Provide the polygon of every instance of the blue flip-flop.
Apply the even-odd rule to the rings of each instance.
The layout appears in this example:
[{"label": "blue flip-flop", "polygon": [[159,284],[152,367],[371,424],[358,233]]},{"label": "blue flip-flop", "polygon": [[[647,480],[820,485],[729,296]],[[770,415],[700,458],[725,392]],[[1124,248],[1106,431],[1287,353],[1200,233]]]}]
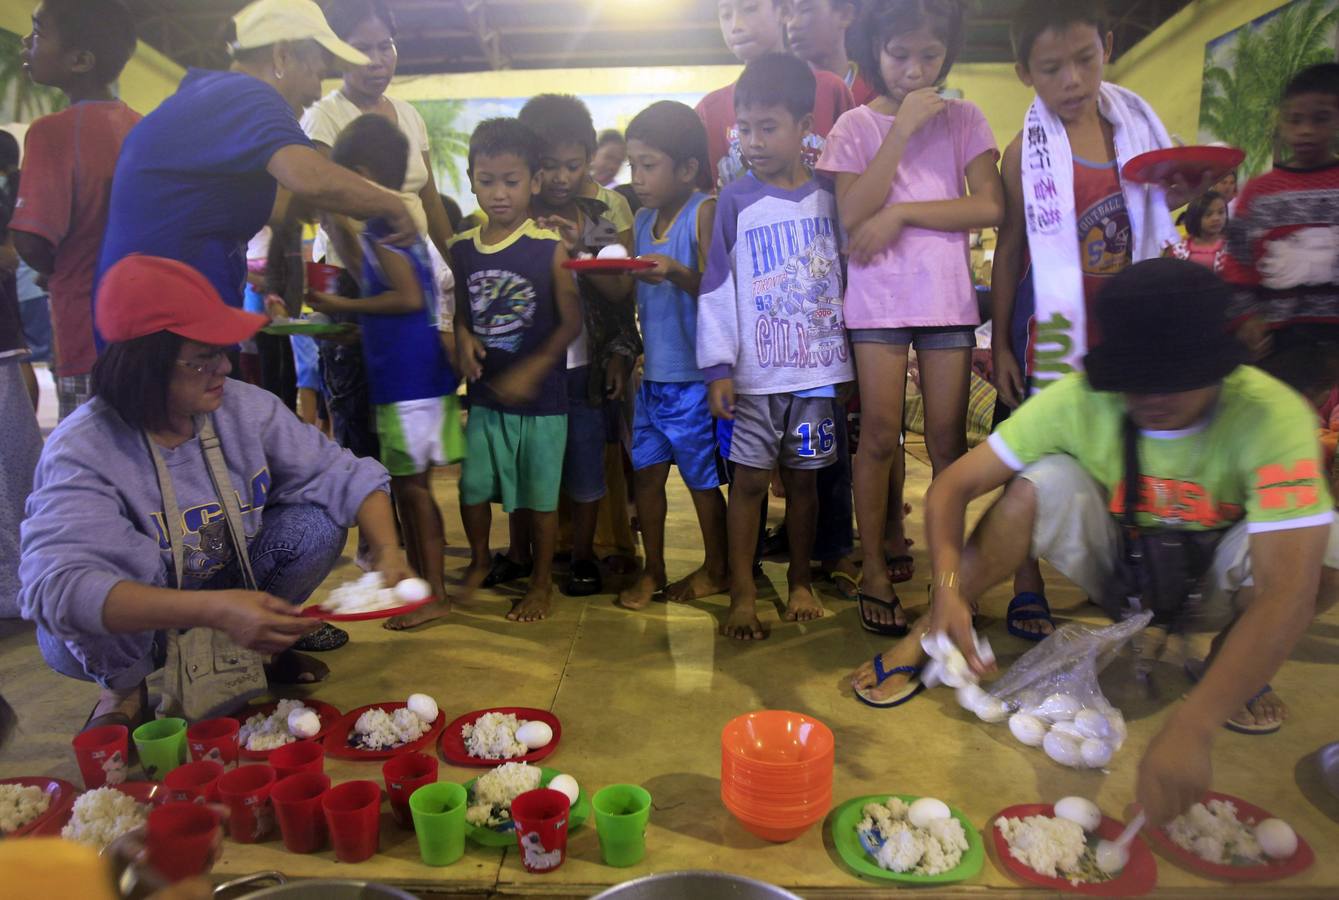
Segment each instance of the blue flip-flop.
[{"label": "blue flip-flop", "polygon": [[[898,666],[885,671],[881,653],[873,658],[874,672],[876,679],[875,685],[865,688],[857,688],[854,692],[857,699],[866,705],[876,708],[892,708],[907,702],[925,688],[916,676],[920,674],[921,666]],[[913,676],[906,687],[900,692],[889,698],[878,700],[872,699],[867,695],[869,691],[876,689],[891,677],[904,674]]]},{"label": "blue flip-flop", "polygon": [[[1006,617],[1007,630],[1012,635],[1021,639],[1033,642],[1040,642],[1050,635],[1031,632],[1019,627],[1019,623],[1031,621],[1044,621],[1050,624],[1054,634],[1055,626],[1047,600],[1043,595],[1033,592],[1021,592],[1015,596],[1008,606]],[[1041,609],[1022,609],[1029,606]]]},{"label": "blue flip-flop", "polygon": [[[1260,736],[1276,733],[1282,728],[1283,722],[1277,722],[1271,725],[1246,725],[1228,720],[1223,723],[1225,728],[1234,732],[1251,736]],[[1186,675],[1192,683],[1198,683],[1208,666],[1200,660],[1198,665],[1191,661],[1187,661],[1183,668]],[[1272,691],[1272,686],[1267,683],[1247,701],[1245,705],[1247,709],[1255,702],[1266,694]]]}]

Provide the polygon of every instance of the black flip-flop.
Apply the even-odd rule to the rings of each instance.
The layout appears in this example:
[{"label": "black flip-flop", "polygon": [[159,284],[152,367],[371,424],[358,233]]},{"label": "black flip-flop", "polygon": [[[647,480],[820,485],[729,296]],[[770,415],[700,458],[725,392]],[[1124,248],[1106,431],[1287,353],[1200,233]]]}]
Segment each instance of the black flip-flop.
[{"label": "black flip-flop", "polygon": [[[1031,632],[1019,626],[1019,623],[1030,621],[1044,621],[1051,625],[1051,634],[1055,633],[1056,627],[1047,600],[1043,595],[1032,592],[1022,592],[1015,596],[1008,606],[1006,617],[1007,630],[1013,636],[1032,642],[1040,642],[1051,635]],[[1037,607],[1032,610],[1025,607]]]},{"label": "black flip-flop", "polygon": [[[287,650],[275,656],[271,663],[265,666],[265,670],[268,682],[272,685],[298,686],[315,684],[326,680],[330,676],[329,667],[324,664],[291,650]],[[310,680],[302,680],[302,674],[309,674],[314,677]],[[319,674],[312,669],[324,669],[324,674]],[[311,666],[304,665],[304,661],[309,661]]]},{"label": "black flip-flop", "polygon": [[880,623],[870,618],[866,613],[866,603],[872,604],[894,613],[901,607],[896,595],[892,601],[886,601],[859,591],[856,596],[861,625],[864,630],[879,635],[897,637],[904,637],[909,633],[910,627],[907,623],[902,625]]},{"label": "black flip-flop", "polygon": [[481,587],[490,588],[531,577],[533,570],[533,563],[524,564],[513,561],[505,554],[498,553],[494,555],[492,566]]},{"label": "black flip-flop", "polygon": [[[885,566],[889,574],[890,581],[894,584],[901,584],[912,580],[915,576],[915,560],[913,556],[908,554],[893,556],[885,556]],[[903,568],[907,574],[896,577],[892,574],[895,567]]]},{"label": "black flip-flop", "polygon": [[347,632],[328,623],[323,623],[322,627],[300,638],[293,646],[294,650],[309,652],[325,652],[337,649],[348,643],[350,637]]}]

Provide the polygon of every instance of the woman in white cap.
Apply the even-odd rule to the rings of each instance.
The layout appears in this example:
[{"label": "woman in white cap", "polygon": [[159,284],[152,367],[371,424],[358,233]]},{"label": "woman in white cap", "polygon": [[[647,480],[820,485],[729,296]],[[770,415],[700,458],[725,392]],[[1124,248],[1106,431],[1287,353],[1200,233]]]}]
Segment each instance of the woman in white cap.
[{"label": "woman in white cap", "polygon": [[237,39],[231,46],[234,63],[229,71],[189,70],[176,93],[148,115],[126,138],[117,167],[100,272],[131,253],[143,253],[186,262],[204,274],[228,305],[241,306],[246,272],[245,243],[273,218],[279,185],[311,207],[361,218],[385,217],[395,230],[391,243],[411,239],[418,231],[401,197],[333,164],[316,151],[298,124],[298,115],[321,96],[321,78],[335,66],[366,66],[369,58],[335,36],[314,0],[257,0],[235,16]]}]

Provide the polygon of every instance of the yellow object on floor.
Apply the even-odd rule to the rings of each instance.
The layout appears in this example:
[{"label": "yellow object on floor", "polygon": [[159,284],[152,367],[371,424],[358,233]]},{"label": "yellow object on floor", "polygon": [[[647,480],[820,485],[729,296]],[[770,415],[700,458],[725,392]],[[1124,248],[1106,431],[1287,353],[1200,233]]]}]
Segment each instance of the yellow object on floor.
[{"label": "yellow object on floor", "polygon": [[112,889],[112,874],[110,868],[93,848],[58,838],[24,838],[0,841],[0,896],[38,900],[73,898],[80,900],[117,900],[117,895]]}]

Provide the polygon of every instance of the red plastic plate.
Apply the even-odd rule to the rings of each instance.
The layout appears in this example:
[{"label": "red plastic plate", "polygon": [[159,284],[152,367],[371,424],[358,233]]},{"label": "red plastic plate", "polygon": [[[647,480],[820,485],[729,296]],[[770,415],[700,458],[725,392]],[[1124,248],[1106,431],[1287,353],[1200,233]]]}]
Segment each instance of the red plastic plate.
[{"label": "red plastic plate", "polygon": [[302,617],[313,618],[330,622],[355,622],[389,618],[410,612],[434,601],[435,597],[430,596],[422,600],[387,609],[359,613],[343,614],[333,614],[325,611],[317,604],[307,605],[301,612]]},{"label": "red plastic plate", "polygon": [[1184,146],[1157,150],[1142,154],[1130,159],[1122,169],[1124,179],[1143,184],[1170,184],[1178,175],[1190,184],[1196,184],[1208,173],[1212,173],[1216,180],[1238,168],[1245,159],[1245,153],[1237,148],[1208,146]]},{"label": "red plastic plate", "polygon": [[[1175,844],[1161,827],[1147,831],[1151,841],[1163,855],[1184,869],[1214,879],[1233,882],[1262,882],[1283,879],[1304,871],[1314,863],[1315,857],[1312,849],[1299,833],[1297,851],[1290,859],[1269,861],[1263,864],[1244,866],[1211,863]],[[1274,816],[1266,810],[1230,795],[1209,791],[1201,802],[1217,799],[1231,802],[1236,806],[1238,819],[1249,826]]]},{"label": "red plastic plate", "polygon": [[348,745],[348,737],[360,716],[368,710],[379,708],[389,713],[406,706],[406,702],[387,702],[367,705],[348,712],[329,728],[324,739],[327,756],[340,759],[369,761],[384,760],[403,753],[416,752],[436,741],[444,726],[444,717],[439,713],[438,718],[420,738],[395,748],[375,751],[357,749]]},{"label": "red plastic plate", "polygon": [[[1092,896],[1119,897],[1139,896],[1151,892],[1156,885],[1157,869],[1154,855],[1140,837],[1135,837],[1129,847],[1129,862],[1117,877],[1106,882],[1074,884],[1063,878],[1054,878],[1041,874],[1017,860],[1010,854],[1008,844],[995,823],[1000,817],[1021,818],[1037,815],[1054,817],[1054,806],[1046,804],[1025,804],[1009,807],[992,817],[989,824],[990,839],[988,843],[1000,868],[1017,881],[1063,892],[1076,893]],[[1124,828],[1124,824],[1104,815],[1095,835],[1113,841],[1120,836]]]},{"label": "red plastic plate", "polygon": [[[139,804],[156,804],[168,795],[165,786],[158,782],[133,781],[109,786],[131,797]],[[32,834],[51,837],[59,835],[72,816],[72,808],[78,794],[85,793],[72,790],[71,795],[57,817],[45,821],[40,828],[32,832]]]},{"label": "red plastic plate", "polygon": [[648,260],[633,258],[597,259],[591,259],[569,260],[563,263],[564,268],[584,274],[625,274],[636,271],[642,271],[654,268],[656,264]]},{"label": "red plastic plate", "polygon": [[[442,733],[440,747],[443,757],[454,765],[468,767],[494,767],[510,762],[534,763],[543,760],[554,752],[561,738],[562,730],[560,720],[550,712],[534,708],[493,708],[477,710],[466,714],[451,722]],[[553,738],[548,745],[523,756],[510,759],[483,759],[471,756],[466,751],[462,730],[464,725],[471,724],[485,714],[490,712],[513,714],[520,720],[545,722],[553,729]]]},{"label": "red plastic plate", "polygon": [[[321,729],[315,737],[307,740],[321,741],[343,714],[333,705],[317,700],[303,699],[303,705],[315,711],[321,723]],[[277,701],[249,706],[233,716],[238,722],[244,724],[247,718],[259,714],[269,715],[278,706]],[[271,750],[261,751],[249,750],[242,744],[239,755],[244,760],[267,762]]]},{"label": "red plastic plate", "polygon": [[78,792],[74,785],[64,780],[43,776],[0,778],[0,784],[41,788],[50,800],[46,810],[29,823],[4,836],[10,838],[36,834],[47,834],[46,828],[54,821],[58,821],[69,813]]}]

